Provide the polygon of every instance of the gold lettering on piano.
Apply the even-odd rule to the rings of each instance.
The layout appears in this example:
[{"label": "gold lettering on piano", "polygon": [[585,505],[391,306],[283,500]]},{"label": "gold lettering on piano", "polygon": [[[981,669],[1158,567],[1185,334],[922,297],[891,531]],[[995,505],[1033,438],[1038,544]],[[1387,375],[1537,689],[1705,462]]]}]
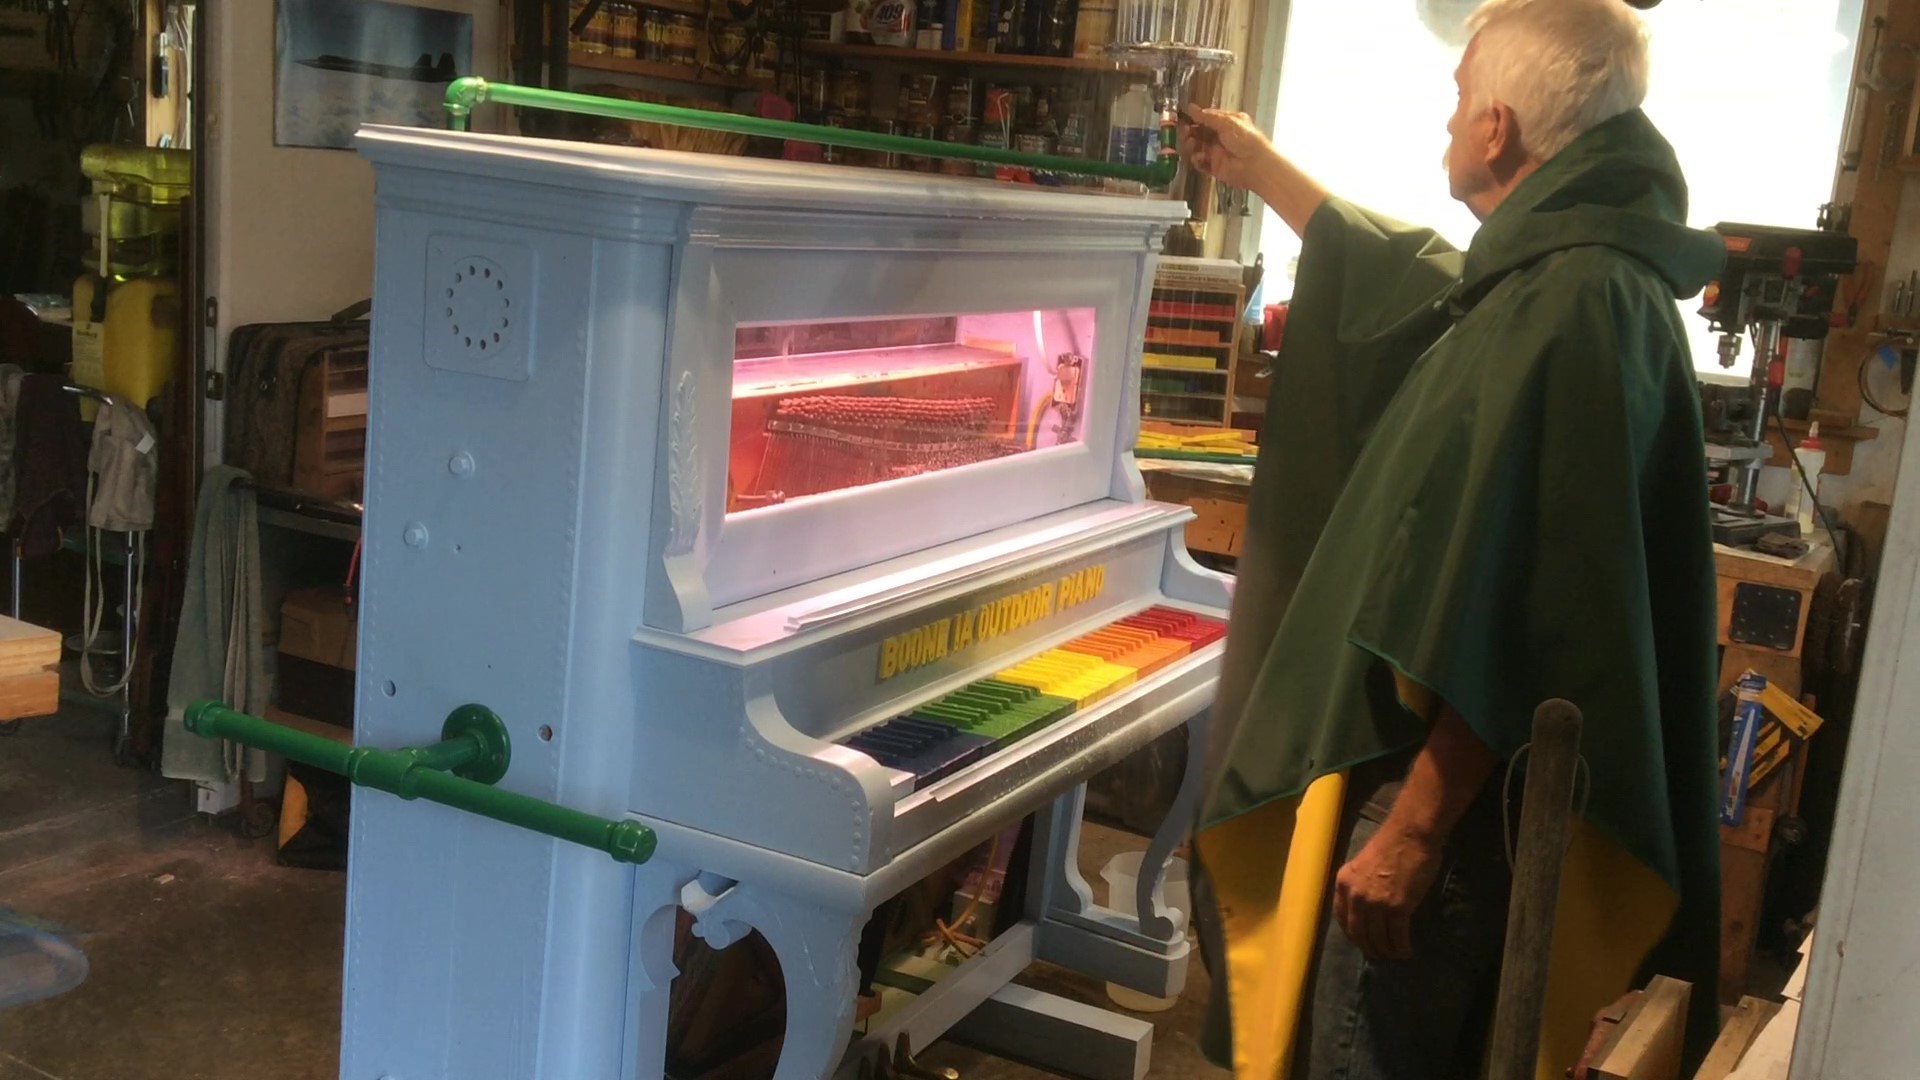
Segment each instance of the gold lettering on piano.
[{"label": "gold lettering on piano", "polygon": [[1042,582],[955,615],[883,639],[879,651],[878,678],[882,681],[941,660],[952,654],[1020,630],[1057,612],[1095,600],[1105,588],[1105,565],[1093,565],[1070,573],[1054,581]]},{"label": "gold lettering on piano", "polygon": [[1050,582],[1028,588],[1021,592],[992,602],[977,610],[974,619],[974,642],[984,642],[1019,629],[1053,613],[1056,587]]},{"label": "gold lettering on piano", "polygon": [[1059,586],[1059,608],[1063,610],[1089,601],[1097,597],[1104,590],[1104,564],[1098,564],[1062,577]]},{"label": "gold lettering on piano", "polygon": [[887,639],[882,645],[880,666],[882,679],[931,663],[948,655],[950,644],[950,621],[942,620]]}]

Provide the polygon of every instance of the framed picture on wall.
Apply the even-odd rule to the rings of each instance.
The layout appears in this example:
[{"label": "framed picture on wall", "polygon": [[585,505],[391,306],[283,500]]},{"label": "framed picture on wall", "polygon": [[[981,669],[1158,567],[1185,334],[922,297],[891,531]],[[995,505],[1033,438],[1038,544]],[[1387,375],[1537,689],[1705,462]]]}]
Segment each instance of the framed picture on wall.
[{"label": "framed picture on wall", "polygon": [[442,102],[447,85],[458,76],[471,73],[473,28],[471,14],[372,0],[276,0],[275,144],[280,146],[351,149],[353,134],[364,122],[439,127],[446,123]]}]

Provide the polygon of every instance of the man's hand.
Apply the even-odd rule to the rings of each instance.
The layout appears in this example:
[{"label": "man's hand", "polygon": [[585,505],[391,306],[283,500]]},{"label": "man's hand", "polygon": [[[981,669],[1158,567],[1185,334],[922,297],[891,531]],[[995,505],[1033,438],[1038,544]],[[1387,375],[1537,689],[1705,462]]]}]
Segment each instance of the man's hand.
[{"label": "man's hand", "polygon": [[1387,823],[1381,826],[1357,855],[1337,872],[1333,898],[1333,915],[1344,931],[1369,960],[1405,961],[1413,957],[1411,918],[1434,884],[1441,865],[1440,844]]},{"label": "man's hand", "polygon": [[1473,800],[1484,788],[1501,760],[1450,706],[1442,705],[1424,746],[1418,751],[1387,818],[1359,852],[1336,876],[1333,901],[1335,919],[1364,955],[1373,960],[1404,960],[1412,957],[1412,916],[1433,886],[1441,865],[1443,844]]},{"label": "man's hand", "polygon": [[1259,196],[1296,235],[1303,235],[1310,219],[1328,197],[1326,190],[1284,158],[1245,114],[1190,106],[1180,127],[1181,157],[1204,175]]},{"label": "man's hand", "polygon": [[1180,133],[1182,155],[1205,175],[1236,188],[1256,191],[1273,170],[1278,153],[1245,113],[1189,106]]}]

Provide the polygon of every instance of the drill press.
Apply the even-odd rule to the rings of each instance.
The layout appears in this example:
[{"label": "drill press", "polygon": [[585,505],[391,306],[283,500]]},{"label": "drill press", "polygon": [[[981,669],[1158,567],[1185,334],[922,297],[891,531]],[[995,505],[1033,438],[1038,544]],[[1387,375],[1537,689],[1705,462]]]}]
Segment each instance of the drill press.
[{"label": "drill press", "polygon": [[1748,405],[1735,429],[1710,435],[1706,447],[1710,465],[1730,469],[1735,494],[1727,505],[1714,507],[1714,539],[1726,544],[1747,544],[1774,532],[1799,534],[1795,521],[1767,513],[1755,500],[1761,469],[1773,455],[1765,434],[1768,420],[1778,409],[1784,365],[1782,355],[1786,339],[1821,340],[1827,335],[1839,278],[1854,271],[1857,261],[1857,241],[1842,233],[1727,223],[1714,226],[1727,245],[1728,260],[1719,281],[1708,286],[1700,313],[1720,335],[1719,365],[1730,370],[1739,362],[1742,336],[1752,337],[1754,351],[1745,395]]}]

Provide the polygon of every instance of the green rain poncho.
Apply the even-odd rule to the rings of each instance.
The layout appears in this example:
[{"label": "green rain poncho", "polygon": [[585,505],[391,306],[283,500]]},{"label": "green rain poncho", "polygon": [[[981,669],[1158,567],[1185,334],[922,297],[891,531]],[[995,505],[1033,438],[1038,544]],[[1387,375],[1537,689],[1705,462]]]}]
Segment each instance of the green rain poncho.
[{"label": "green rain poncho", "polygon": [[[1447,703],[1506,761],[1525,743],[1537,704],[1561,696],[1582,709],[1592,792],[1572,838],[1561,896],[1539,1074],[1556,1076],[1577,1057],[1593,1014],[1652,970],[1695,985],[1697,1036],[1711,1037],[1718,927],[1715,589],[1699,405],[1676,299],[1694,296],[1721,268],[1725,250],[1716,235],[1685,228],[1686,188],[1669,145],[1637,109],[1595,127],[1525,180],[1488,218],[1463,256],[1438,237],[1330,200],[1309,223],[1263,438],[1216,712],[1213,785],[1196,840],[1216,904],[1211,965],[1216,983],[1209,1050],[1248,1080],[1284,1078],[1330,867],[1344,769],[1422,742],[1433,698]],[[1385,663],[1406,705],[1370,705],[1367,675]]]}]

